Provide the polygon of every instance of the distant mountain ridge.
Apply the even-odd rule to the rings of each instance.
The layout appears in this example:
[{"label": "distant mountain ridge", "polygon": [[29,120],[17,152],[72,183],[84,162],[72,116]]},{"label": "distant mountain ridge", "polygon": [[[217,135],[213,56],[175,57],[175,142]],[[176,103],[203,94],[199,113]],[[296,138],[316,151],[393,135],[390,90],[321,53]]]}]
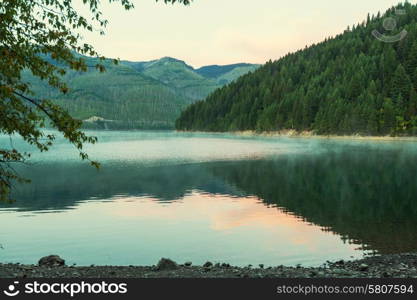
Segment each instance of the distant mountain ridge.
[{"label": "distant mountain ridge", "polygon": [[211,78],[215,78],[225,74],[231,71],[236,68],[239,68],[252,67],[253,65],[246,63],[237,63],[239,64],[221,65],[212,65],[206,66],[196,69],[196,72],[201,75],[205,77]]},{"label": "distant mountain ridge", "polygon": [[196,69],[189,65],[185,62],[171,57],[163,57],[163,58],[146,62],[138,62],[122,61],[121,63],[131,67],[145,75],[178,89],[182,89],[186,96],[194,100],[201,100],[207,96],[211,92],[220,87],[233,81],[243,75],[258,68],[260,65],[243,63],[227,65],[214,65],[206,66]]},{"label": "distant mountain ridge", "polygon": [[123,64],[131,66],[137,70],[137,71],[141,72],[153,66],[158,64],[177,63],[182,64],[187,68],[193,70],[195,69],[181,60],[166,56],[167,57],[162,57],[162,58],[149,61],[142,61],[138,62],[132,61],[123,60],[122,63]]},{"label": "distant mountain ridge", "polygon": [[[116,66],[110,59],[105,61],[106,72],[100,74],[96,69],[91,69],[86,72],[75,72],[68,69],[63,79],[68,85],[70,89],[68,94],[64,95],[51,88],[45,83],[27,73],[23,74],[25,78],[31,85],[37,98],[50,98],[65,108],[76,118],[86,120],[85,126],[89,128],[130,129],[163,129],[174,128],[175,121],[182,111],[189,105],[204,98],[218,88],[233,81],[242,75],[257,69],[260,65],[242,64],[216,66],[217,76],[200,70],[205,68],[210,70],[211,66],[195,69],[183,61],[169,57],[165,57],[151,61],[135,62],[123,60]],[[96,58],[83,56],[88,65],[94,65],[98,62]]]}]

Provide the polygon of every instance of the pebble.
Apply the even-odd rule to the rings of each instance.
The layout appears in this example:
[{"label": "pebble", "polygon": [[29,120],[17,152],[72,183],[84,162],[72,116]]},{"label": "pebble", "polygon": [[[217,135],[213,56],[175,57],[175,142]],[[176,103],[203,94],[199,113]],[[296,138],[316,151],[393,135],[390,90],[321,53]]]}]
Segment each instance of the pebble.
[{"label": "pebble", "polygon": [[359,266],[359,270],[363,272],[367,271],[369,268],[370,267],[366,264],[362,264]]},{"label": "pebble", "polygon": [[156,270],[160,271],[171,270],[175,270],[179,268],[176,262],[175,262],[170,259],[166,258],[162,258],[158,263],[156,267]]}]

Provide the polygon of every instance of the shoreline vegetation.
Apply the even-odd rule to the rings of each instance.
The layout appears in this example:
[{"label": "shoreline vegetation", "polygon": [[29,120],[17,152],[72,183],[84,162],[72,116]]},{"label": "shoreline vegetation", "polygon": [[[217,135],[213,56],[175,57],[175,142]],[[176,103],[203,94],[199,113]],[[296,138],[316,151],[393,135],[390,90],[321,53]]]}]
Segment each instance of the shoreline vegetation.
[{"label": "shoreline vegetation", "polygon": [[409,253],[407,254],[395,254],[375,256],[353,261],[346,261],[328,262],[319,267],[307,267],[297,266],[293,267],[279,266],[275,267],[255,266],[238,267],[223,263],[215,263],[207,262],[202,266],[193,266],[190,261],[183,264],[178,264],[172,260],[163,258],[154,266],[66,266],[65,261],[57,256],[50,256],[41,259],[38,265],[6,264],[0,264],[0,278],[7,278],[417,278],[417,253]]}]

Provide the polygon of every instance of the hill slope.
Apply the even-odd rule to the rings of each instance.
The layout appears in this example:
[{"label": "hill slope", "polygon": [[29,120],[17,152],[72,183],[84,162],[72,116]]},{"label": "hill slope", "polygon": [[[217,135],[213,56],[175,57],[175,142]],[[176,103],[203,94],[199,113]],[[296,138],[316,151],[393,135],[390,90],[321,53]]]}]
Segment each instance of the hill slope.
[{"label": "hill slope", "polygon": [[196,72],[201,75],[205,77],[212,78],[217,78],[235,69],[236,68],[244,68],[248,67],[250,68],[254,65],[242,63],[240,64],[233,64],[225,66],[214,65],[206,66],[196,69]]},{"label": "hill slope", "polygon": [[[45,83],[35,78],[28,73],[24,74],[25,79],[30,82],[37,98],[50,98],[65,108],[76,118],[86,120],[86,127],[93,128],[128,129],[141,128],[152,129],[173,128],[175,121],[186,106],[205,97],[211,92],[224,84],[234,80],[242,74],[236,67],[223,66],[228,69],[224,74],[230,77],[220,83],[215,79],[200,75],[192,67],[181,61],[171,58],[161,58],[163,59],[147,62],[133,62],[123,61],[117,65],[105,60],[106,72],[101,73],[93,68],[85,73],[68,70],[64,78],[70,89],[69,93],[64,95],[51,88]],[[84,57],[88,65],[94,66],[97,62],[95,58]],[[259,66],[251,65],[245,72],[253,70]]]},{"label": "hill slope", "polygon": [[[239,77],[247,73],[257,69],[260,65],[248,64],[236,64],[220,66],[210,66],[195,69],[183,61],[169,57],[165,57],[158,60],[147,62],[133,62],[123,61],[122,64],[128,65],[145,75],[160,81],[173,88],[180,91],[187,97],[193,100],[200,100],[204,98],[211,92],[220,87],[233,81]],[[212,68],[216,67],[216,72],[206,72],[204,71]]]},{"label": "hill slope", "polygon": [[206,97],[211,92],[220,86],[216,81],[208,77],[202,76],[195,71],[194,68],[188,65],[183,61],[168,57],[165,57],[157,60],[144,63],[134,64],[133,65],[139,72],[154,79],[158,80],[171,87],[177,90],[181,90],[187,98],[194,100],[200,100]]},{"label": "hill slope", "polygon": [[[284,57],[274,62],[269,62],[261,68],[214,92],[204,101],[197,102],[186,109],[176,123],[176,128],[184,130],[226,131],[246,130],[273,131],[285,129],[312,130],[320,134],[350,134],[357,133],[373,135],[400,134],[417,134],[417,6],[406,3],[392,8],[383,15],[370,16],[362,23],[331,39]],[[376,30],[391,36],[407,29],[407,34],[405,38],[395,43],[389,43],[378,40],[372,33]],[[396,18],[397,26],[396,31],[386,33],[383,26],[389,16]]]}]

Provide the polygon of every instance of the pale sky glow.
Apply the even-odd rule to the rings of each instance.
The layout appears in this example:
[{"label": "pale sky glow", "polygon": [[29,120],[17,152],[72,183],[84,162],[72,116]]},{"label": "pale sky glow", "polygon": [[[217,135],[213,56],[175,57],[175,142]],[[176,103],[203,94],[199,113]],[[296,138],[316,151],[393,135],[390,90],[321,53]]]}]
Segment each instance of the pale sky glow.
[{"label": "pale sky glow", "polygon": [[180,5],[166,5],[162,2],[157,3],[153,0],[131,0],[135,5],[135,10],[125,11],[117,4],[108,5],[107,1],[103,1],[103,11],[110,23],[105,36],[101,37],[97,34],[85,34],[86,41],[92,43],[100,53],[106,56],[135,61],[144,61],[169,56],[183,60],[195,67],[212,64],[227,64],[240,62],[263,63],[270,59],[277,59],[283,55],[342,32],[347,26],[363,21],[366,17],[368,12],[376,14],[400,2],[395,0],[352,0],[348,1],[322,0],[196,0],[188,7]]}]

